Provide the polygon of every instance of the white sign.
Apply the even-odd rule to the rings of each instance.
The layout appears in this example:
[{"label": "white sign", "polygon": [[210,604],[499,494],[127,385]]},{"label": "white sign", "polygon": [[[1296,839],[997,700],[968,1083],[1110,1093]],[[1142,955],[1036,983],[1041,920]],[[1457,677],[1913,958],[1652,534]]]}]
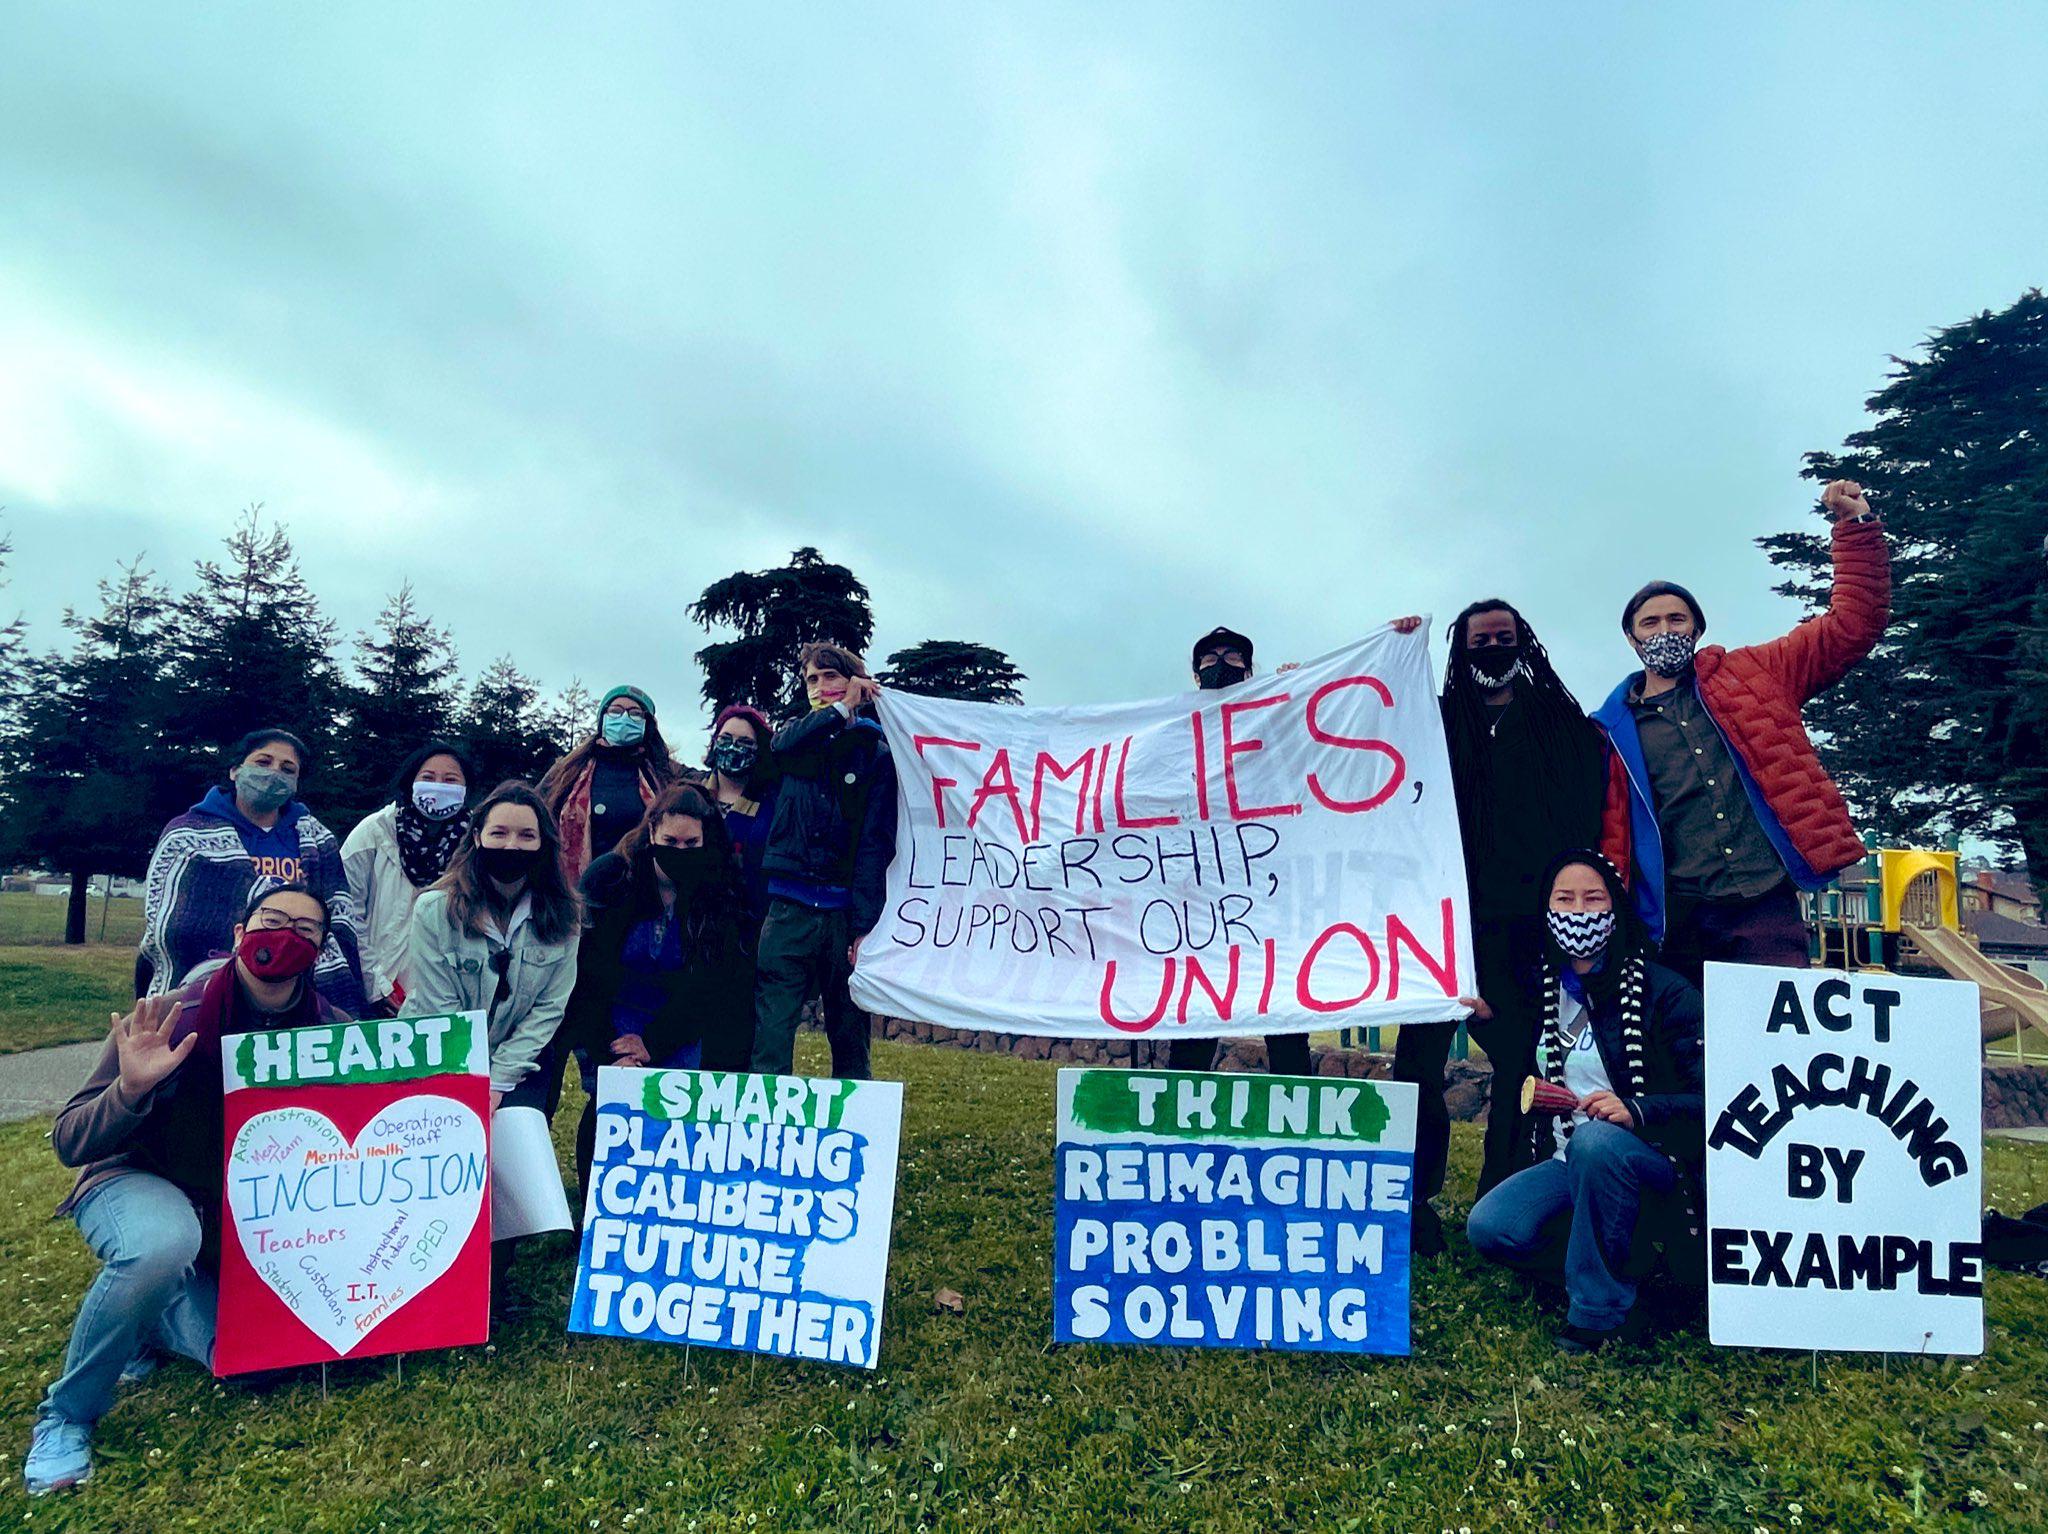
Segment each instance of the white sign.
[{"label": "white sign", "polygon": [[1462,1015],[1454,999],[1474,986],[1458,819],[1425,635],[1383,631],[1295,670],[1226,688],[1122,705],[1036,709],[942,701],[891,690],[879,707],[899,779],[897,839],[882,917],[861,946],[851,994],[867,1010],[968,1028],[1086,1037],[1195,1037],[1440,1021]]},{"label": "white sign", "polygon": [[751,1351],[872,1368],[877,1364],[900,1134],[901,1084],[714,1072],[603,1067],[598,1074],[595,1152],[569,1327],[572,1331]]},{"label": "white sign", "polygon": [[1704,974],[1710,1340],[1721,1345],[1950,1354],[1979,1354],[1983,1346],[1981,1219],[1981,1078],[1978,988],[1971,984],[1894,976],[1709,964]]}]

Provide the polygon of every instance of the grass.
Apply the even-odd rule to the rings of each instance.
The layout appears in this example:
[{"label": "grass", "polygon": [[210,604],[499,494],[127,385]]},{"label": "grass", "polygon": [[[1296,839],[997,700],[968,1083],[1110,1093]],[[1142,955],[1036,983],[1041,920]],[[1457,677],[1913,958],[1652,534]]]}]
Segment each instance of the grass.
[{"label": "grass", "polygon": [[75,1041],[105,1038],[111,1012],[126,1013],[133,1005],[134,951],[130,948],[90,945],[76,948],[31,946],[0,947],[0,1054]]},{"label": "grass", "polygon": [[[0,946],[62,945],[68,901],[63,897],[21,892],[0,893]],[[126,948],[131,957],[141,938],[142,904],[140,898],[117,898],[105,903],[95,896],[88,904],[86,935],[89,945],[104,941],[107,945]]]},{"label": "grass", "polygon": [[[881,1368],[873,1374],[642,1343],[567,1337],[561,1327],[574,1256],[561,1238],[521,1257],[513,1287],[533,1308],[481,1349],[373,1362],[309,1371],[263,1386],[217,1382],[178,1362],[127,1394],[98,1430],[98,1477],[84,1492],[31,1503],[18,1492],[19,1459],[39,1392],[56,1370],[92,1263],[71,1225],[48,1215],[69,1181],[35,1125],[0,1130],[0,1303],[15,1325],[0,1334],[0,1520],[74,1529],[371,1529],[947,1530],[1596,1529],[1781,1530],[2029,1528],[2048,1519],[2048,1284],[1999,1272],[1990,1278],[1986,1356],[1956,1361],[1807,1356],[1715,1351],[1695,1331],[1635,1357],[1566,1361],[1551,1346],[1552,1321],[1513,1278],[1457,1248],[1418,1271],[1412,1360],[1052,1346],[1049,1273],[1053,1068],[957,1050],[879,1045],[879,1073],[906,1080],[906,1126]],[[2048,1148],[1997,1144],[1989,1150],[1987,1198],[2008,1210],[2048,1200]],[[1470,1188],[1478,1138],[1458,1125],[1452,1186]],[[930,1297],[941,1286],[965,1295],[965,1315],[938,1312]],[[801,1065],[821,1070],[824,1051],[807,1036]],[[557,1121],[565,1149],[578,1103]]]}]

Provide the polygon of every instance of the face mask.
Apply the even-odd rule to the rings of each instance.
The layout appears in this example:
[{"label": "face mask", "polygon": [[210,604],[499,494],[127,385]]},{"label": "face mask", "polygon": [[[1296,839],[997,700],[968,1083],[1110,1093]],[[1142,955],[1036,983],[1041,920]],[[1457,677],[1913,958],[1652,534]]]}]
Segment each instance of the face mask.
[{"label": "face mask", "polygon": [[539,857],[541,849],[505,846],[479,846],[476,850],[476,859],[485,874],[497,883],[510,885],[527,877]]},{"label": "face mask", "polygon": [[1697,642],[1696,634],[1667,632],[1656,635],[1640,644],[1639,652],[1646,666],[1661,677],[1674,678],[1682,674],[1691,663]]},{"label": "face mask", "polygon": [[283,980],[303,974],[313,965],[318,955],[318,945],[289,928],[265,929],[247,928],[236,950],[238,959],[251,973],[264,980]]},{"label": "face mask", "polygon": [[467,793],[465,785],[429,780],[420,780],[413,783],[411,795],[413,807],[423,816],[431,820],[444,821],[459,813],[466,801]]},{"label": "face mask", "polygon": [[[1497,646],[1490,650],[1472,653],[1475,657],[1469,663],[1470,674],[1475,683],[1483,689],[1493,691],[1507,687],[1517,676],[1527,674],[1515,646]],[[1483,661],[1477,657],[1482,655],[1487,658]]]},{"label": "face mask", "polygon": [[294,779],[276,769],[245,764],[237,769],[235,776],[236,797],[247,808],[260,814],[281,809],[293,796],[296,786]]},{"label": "face mask", "polygon": [[1611,908],[1597,911],[1571,912],[1552,910],[1546,912],[1546,923],[1551,937],[1561,951],[1573,959],[1589,959],[1600,953],[1610,941],[1615,926],[1616,914]]},{"label": "face mask", "polygon": [[754,768],[758,753],[757,743],[750,739],[722,735],[713,744],[710,755],[710,765],[723,775],[734,778],[743,778]]},{"label": "face mask", "polygon": [[646,721],[641,717],[629,714],[613,713],[604,716],[601,725],[602,736],[609,745],[620,747],[637,744],[644,738],[646,731]]},{"label": "face mask", "polygon": [[707,882],[715,873],[715,854],[707,847],[681,847],[656,844],[650,848],[655,863],[681,896],[689,894]]},{"label": "face mask", "polygon": [[1198,684],[1201,690],[1214,690],[1234,685],[1249,678],[1251,674],[1250,668],[1219,660],[1200,668],[1197,673]]}]

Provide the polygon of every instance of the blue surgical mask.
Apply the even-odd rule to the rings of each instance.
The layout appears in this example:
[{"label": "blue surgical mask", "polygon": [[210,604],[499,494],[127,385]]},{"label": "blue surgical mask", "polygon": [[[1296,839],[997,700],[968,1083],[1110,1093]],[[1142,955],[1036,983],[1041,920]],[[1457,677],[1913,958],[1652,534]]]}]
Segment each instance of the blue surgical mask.
[{"label": "blue surgical mask", "polygon": [[637,744],[644,738],[646,731],[646,720],[640,716],[623,713],[609,713],[603,717],[601,728],[605,741],[612,746],[628,746]]}]

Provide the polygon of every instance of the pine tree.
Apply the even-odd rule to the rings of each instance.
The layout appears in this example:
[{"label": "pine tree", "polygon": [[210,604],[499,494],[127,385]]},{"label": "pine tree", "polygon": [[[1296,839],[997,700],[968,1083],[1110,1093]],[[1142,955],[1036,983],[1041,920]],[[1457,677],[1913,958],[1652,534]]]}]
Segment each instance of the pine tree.
[{"label": "pine tree", "polygon": [[539,717],[541,733],[552,745],[555,758],[566,754],[597,730],[596,699],[578,678],[573,678],[550,707],[542,711]]},{"label": "pine tree", "polygon": [[196,587],[178,601],[173,643],[174,703],[166,726],[176,770],[193,790],[222,773],[222,753],[249,729],[278,725],[304,737],[315,756],[306,784],[317,805],[323,759],[334,738],[340,688],[332,655],[337,631],[305,581],[285,528],[266,524],[261,505],[249,507],[225,541],[227,560],[199,562]]},{"label": "pine tree", "polygon": [[1008,704],[1022,704],[1021,683],[1028,680],[1001,650],[970,642],[927,640],[888,656],[889,669],[879,679],[887,686],[935,698]]},{"label": "pine tree", "polygon": [[514,778],[535,782],[560,753],[547,712],[540,705],[537,684],[519,670],[508,654],[493,661],[471,688],[461,712],[459,727],[474,773],[473,794],[487,793],[501,781]]},{"label": "pine tree", "polygon": [[353,680],[342,688],[345,722],[338,759],[321,792],[325,818],[337,835],[384,802],[390,778],[408,754],[430,738],[449,734],[456,709],[457,659],[451,635],[420,611],[409,581],[387,600],[372,630],[357,633]]},{"label": "pine tree", "polygon": [[707,673],[702,695],[714,710],[733,703],[750,703],[772,714],[796,709],[804,694],[793,664],[799,648],[807,642],[829,642],[857,652],[865,650],[873,635],[868,589],[846,567],[826,561],[814,547],[796,549],[787,566],[758,572],[739,572],[713,583],[688,610],[699,624],[737,629],[738,638],[709,644],[695,656]]},{"label": "pine tree", "polygon": [[[2021,848],[2037,877],[2048,872],[2048,525],[2048,302],[2036,289],[2002,312],[1988,312],[1933,333],[1915,358],[1897,359],[1889,383],[1867,402],[1876,423],[1850,437],[1842,453],[1809,453],[1804,474],[1818,482],[1847,477],[1863,483],[1893,542],[1892,623],[1875,653],[1806,709],[1825,761],[1866,826],[1892,844],[1927,845],[1949,831]],[[1784,533],[1759,540],[1774,563],[1793,574],[1778,590],[1818,607],[1829,584],[1826,539],[1818,533]]]},{"label": "pine tree", "polygon": [[84,942],[87,888],[93,874],[141,875],[161,824],[191,801],[191,785],[164,770],[163,723],[168,696],[168,621],[173,606],[166,588],[139,561],[122,566],[118,579],[99,582],[100,612],[90,617],[67,610],[63,622],[74,637],[71,649],[36,658],[25,667],[26,685],[7,744],[5,791],[10,855],[28,857],[72,877],[65,941]]}]

